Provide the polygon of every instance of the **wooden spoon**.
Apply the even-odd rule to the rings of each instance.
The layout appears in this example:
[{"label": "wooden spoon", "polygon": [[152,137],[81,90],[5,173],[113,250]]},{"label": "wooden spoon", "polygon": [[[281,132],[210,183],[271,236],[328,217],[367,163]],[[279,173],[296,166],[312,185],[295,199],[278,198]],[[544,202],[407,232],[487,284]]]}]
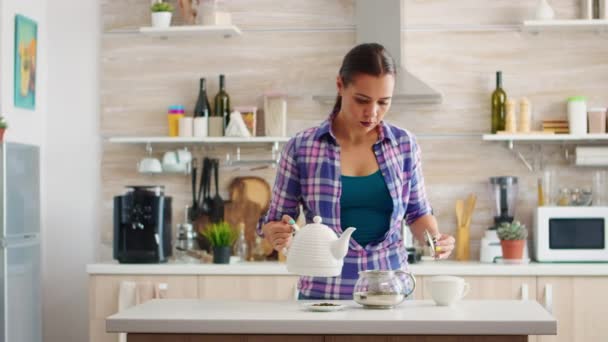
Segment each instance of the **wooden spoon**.
[{"label": "wooden spoon", "polygon": [[457,223],[458,227],[462,227],[463,223],[464,206],[464,202],[462,199],[458,199],[456,202],[456,206],[455,210],[456,210]]}]

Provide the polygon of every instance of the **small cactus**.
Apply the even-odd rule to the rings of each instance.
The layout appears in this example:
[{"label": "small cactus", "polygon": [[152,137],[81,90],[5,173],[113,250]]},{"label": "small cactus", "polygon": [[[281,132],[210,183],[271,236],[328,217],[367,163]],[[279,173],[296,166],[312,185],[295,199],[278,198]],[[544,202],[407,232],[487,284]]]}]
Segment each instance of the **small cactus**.
[{"label": "small cactus", "polygon": [[0,129],[4,129],[8,128],[8,125],[4,117],[0,115]]},{"label": "small cactus", "polygon": [[525,226],[518,221],[513,221],[512,223],[504,222],[498,227],[497,232],[499,239],[504,240],[524,240],[527,238],[528,232]]}]

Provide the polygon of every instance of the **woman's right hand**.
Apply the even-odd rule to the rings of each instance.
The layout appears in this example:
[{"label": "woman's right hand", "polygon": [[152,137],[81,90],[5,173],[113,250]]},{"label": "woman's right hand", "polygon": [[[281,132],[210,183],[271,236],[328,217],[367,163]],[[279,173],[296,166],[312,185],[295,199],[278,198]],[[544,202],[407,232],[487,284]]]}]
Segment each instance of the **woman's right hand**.
[{"label": "woman's right hand", "polygon": [[263,233],[266,238],[271,244],[275,250],[280,251],[284,250],[282,248],[288,247],[291,241],[293,230],[292,225],[296,223],[290,216],[284,215],[281,221],[271,221],[263,225],[262,229]]}]

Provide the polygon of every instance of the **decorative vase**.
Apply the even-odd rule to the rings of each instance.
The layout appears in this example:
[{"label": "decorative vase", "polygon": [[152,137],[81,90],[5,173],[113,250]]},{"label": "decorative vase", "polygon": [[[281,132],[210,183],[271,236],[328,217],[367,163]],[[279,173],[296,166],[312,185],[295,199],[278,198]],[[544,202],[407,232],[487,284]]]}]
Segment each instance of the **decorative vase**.
[{"label": "decorative vase", "polygon": [[156,28],[166,28],[170,27],[171,20],[172,16],[172,12],[153,12],[152,14],[151,12],[152,18],[152,26]]},{"label": "decorative vase", "polygon": [[523,253],[526,240],[501,240],[502,255],[503,259],[523,259]]},{"label": "decorative vase", "polygon": [[213,249],[213,263],[220,264],[228,264],[230,261],[231,252],[231,248],[230,246],[226,246],[218,247],[214,246]]},{"label": "decorative vase", "polygon": [[6,129],[4,128],[0,128],[0,143],[4,141],[4,134]]},{"label": "decorative vase", "polygon": [[547,0],[539,0],[536,7],[535,16],[537,20],[550,20],[554,18],[554,11],[548,3]]}]

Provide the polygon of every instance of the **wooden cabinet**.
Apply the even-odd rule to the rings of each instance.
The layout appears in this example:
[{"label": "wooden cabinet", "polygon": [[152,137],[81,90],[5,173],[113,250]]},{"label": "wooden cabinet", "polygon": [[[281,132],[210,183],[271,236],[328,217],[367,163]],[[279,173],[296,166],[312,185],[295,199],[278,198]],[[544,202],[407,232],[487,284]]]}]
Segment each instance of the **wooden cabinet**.
[{"label": "wooden cabinet", "polygon": [[537,300],[558,319],[558,336],[540,336],[538,342],[568,342],[575,341],[596,342],[605,341],[608,334],[608,298],[605,293],[608,288],[608,277],[538,277]]},{"label": "wooden cabinet", "polygon": [[[465,299],[529,299],[534,300],[536,291],[536,277],[488,276],[462,276],[470,286],[470,290]],[[423,277],[422,296],[423,299],[431,299],[430,286],[431,275]]]},{"label": "wooden cabinet", "polygon": [[[536,277],[492,276],[462,276],[470,286],[470,290],[465,299],[471,299],[480,300],[484,299],[507,300],[517,299],[526,300],[536,300],[536,287],[537,282]],[[422,295],[422,299],[431,299],[430,287],[429,282],[433,276],[423,276]],[[537,342],[537,336],[528,336],[528,342]]]},{"label": "wooden cabinet", "polygon": [[90,277],[89,282],[89,314],[90,330],[89,334],[91,342],[114,342],[118,341],[117,334],[110,334],[105,332],[105,318],[117,312],[120,285],[121,281],[131,281],[139,283],[150,282],[154,284],[158,284],[162,283],[167,284],[167,298],[198,298],[197,276],[177,276],[169,275],[147,276],[115,275],[95,275]]},{"label": "wooden cabinet", "polygon": [[296,289],[298,278],[297,276],[261,276],[257,275],[245,276],[230,276],[212,275],[210,276],[198,276],[198,284],[199,298],[204,299],[235,299],[258,300],[297,300],[297,291]]},{"label": "wooden cabinet", "polygon": [[229,276],[213,275],[205,276],[187,275],[177,275],[139,276],[126,275],[92,275],[89,280],[89,302],[90,342],[118,342],[118,334],[110,334],[105,332],[105,318],[117,312],[120,285],[121,281],[148,282],[155,284],[163,283],[167,285],[167,298],[235,299],[266,300],[296,300],[296,295],[297,276],[266,276],[250,275]]},{"label": "wooden cabinet", "polygon": [[[529,342],[548,342],[583,341],[587,342],[604,341],[608,333],[608,297],[604,294],[608,286],[608,277],[579,277],[565,276],[561,277],[527,276],[462,276],[470,284],[471,290],[465,299],[523,299],[536,300],[548,309],[558,319],[558,336],[531,336]],[[119,339],[116,334],[105,334],[105,318],[117,312],[120,282],[124,280],[139,282],[167,283],[167,298],[234,299],[265,300],[295,300],[297,293],[296,288],[298,277],[291,275],[184,275],[133,276],[129,275],[91,275],[89,287],[90,342],[115,342]],[[413,299],[431,299],[429,282],[432,276],[418,276]]]}]

